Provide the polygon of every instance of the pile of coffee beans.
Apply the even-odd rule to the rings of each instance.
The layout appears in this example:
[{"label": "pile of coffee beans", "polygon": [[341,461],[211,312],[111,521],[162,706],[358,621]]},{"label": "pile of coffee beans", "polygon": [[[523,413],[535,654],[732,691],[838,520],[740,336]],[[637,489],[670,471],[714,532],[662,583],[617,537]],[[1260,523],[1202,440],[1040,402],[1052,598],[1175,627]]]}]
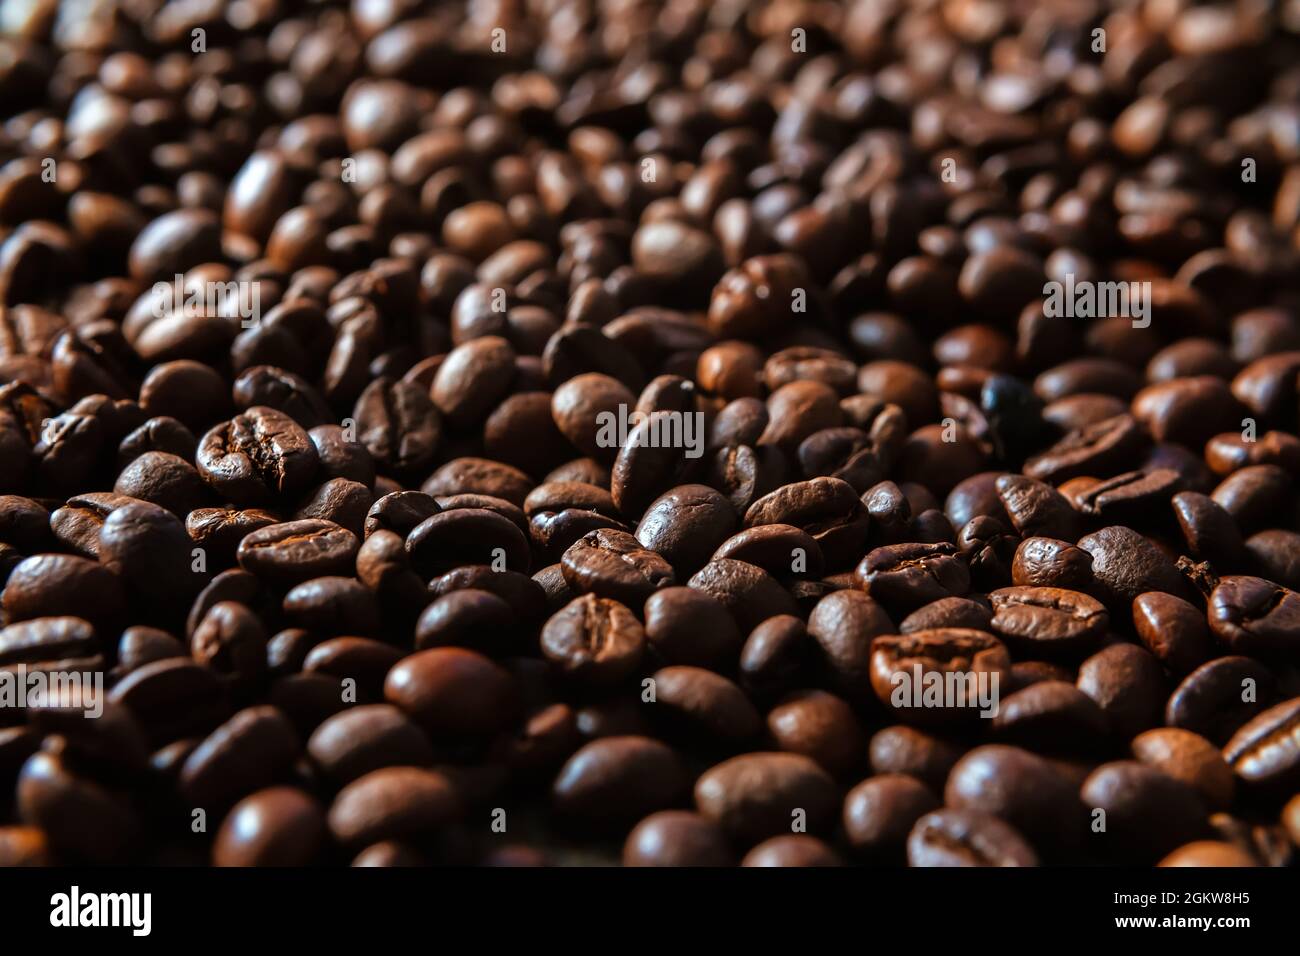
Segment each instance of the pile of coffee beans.
[{"label": "pile of coffee beans", "polygon": [[1300,6],[1273,0],[471,0],[17,0],[0,19],[0,864],[486,864],[1034,866],[1040,864],[1288,865],[1300,836]]}]

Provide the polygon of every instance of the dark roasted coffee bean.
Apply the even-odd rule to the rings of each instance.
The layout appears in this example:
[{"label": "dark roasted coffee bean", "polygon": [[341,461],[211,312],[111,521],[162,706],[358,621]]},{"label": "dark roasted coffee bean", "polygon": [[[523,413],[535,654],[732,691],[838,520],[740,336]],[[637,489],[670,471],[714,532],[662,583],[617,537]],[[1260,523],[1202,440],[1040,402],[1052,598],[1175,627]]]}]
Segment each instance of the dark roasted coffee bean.
[{"label": "dark roasted coffee bean", "polygon": [[386,530],[395,532],[404,538],[412,530],[426,519],[437,514],[442,510],[433,497],[418,491],[395,491],[378,498],[367,512],[364,531],[367,536],[378,530]]},{"label": "dark roasted coffee bean", "polygon": [[1133,644],[1117,643],[1104,648],[1079,664],[1077,687],[1094,700],[1106,716],[1111,731],[1128,739],[1143,731],[1160,723],[1167,689],[1160,663],[1151,653]]},{"label": "dark roasted coffee bean", "polygon": [[745,511],[744,526],[748,528],[770,524],[786,524],[801,528],[817,540],[829,568],[842,568],[858,553],[866,537],[868,521],[865,510],[851,484],[834,478],[815,478],[810,480],[788,485],[757,500]]},{"label": "dark roasted coffee bean", "polygon": [[1218,748],[1203,737],[1190,731],[1171,727],[1163,727],[1146,731],[1133,739],[1131,745],[1132,754],[1137,760],[1193,787],[1199,794],[1209,810],[1218,810],[1230,805],[1234,796],[1235,784],[1233,774]]},{"label": "dark roasted coffee bean", "polygon": [[734,860],[725,835],[720,827],[695,813],[681,810],[664,810],[650,815],[640,822],[629,834],[623,848],[622,861],[625,866],[650,867],[714,867],[731,865]]},{"label": "dark roasted coffee bean", "polygon": [[794,613],[795,609],[793,597],[773,577],[757,566],[733,559],[712,560],[688,580],[688,586],[706,593],[721,602],[731,613],[742,632],[750,631],[765,619],[778,615]]},{"label": "dark roasted coffee bean", "polygon": [[665,493],[649,504],[636,527],[636,537],[643,547],[656,552],[671,564],[681,578],[688,576],[709,561],[714,548],[722,544],[737,526],[736,513],[732,505],[722,494],[704,485],[689,484],[679,486]]},{"label": "dark roasted coffee bean", "polygon": [[1038,680],[1005,698],[992,722],[993,731],[1001,739],[1043,752],[1063,754],[1088,752],[1099,748],[1108,728],[1105,715],[1096,701],[1074,685],[1058,680]]},{"label": "dark roasted coffee bean", "polygon": [[1173,497],[1172,502],[1174,512],[1190,554],[1198,558],[1211,561],[1225,572],[1242,568],[1248,554],[1235,518],[1209,496],[1186,490]]},{"label": "dark roasted coffee bean", "polygon": [[423,472],[433,460],[441,435],[441,417],[426,392],[412,383],[381,378],[372,382],[358,397],[353,413],[357,426],[357,439],[370,453],[379,468],[386,473],[399,477],[416,475]]},{"label": "dark roasted coffee bean", "polygon": [[179,779],[181,793],[197,807],[215,808],[229,806],[236,800],[272,783],[289,772],[300,751],[300,744],[294,729],[286,717],[274,707],[256,707],[241,711],[217,729],[193,750],[182,766]]},{"label": "dark roasted coffee bean", "polygon": [[881,774],[861,782],[846,794],[843,811],[843,825],[850,847],[857,856],[876,863],[898,863],[904,856],[907,839],[917,821],[924,815],[938,809],[940,801],[922,781],[902,774]]},{"label": "dark roasted coffee bean", "polygon": [[237,550],[237,559],[243,569],[273,584],[288,587],[314,578],[348,573],[354,565],[360,542],[353,533],[331,521],[319,519],[304,519],[271,525],[249,533],[242,539]]},{"label": "dark roasted coffee bean", "polygon": [[1275,679],[1268,669],[1251,658],[1236,656],[1215,658],[1188,674],[1170,696],[1166,706],[1165,723],[1169,726],[1193,731],[1217,743],[1224,743],[1237,729],[1275,701]]},{"label": "dark roasted coffee bean", "polygon": [[1016,586],[995,591],[988,596],[993,609],[992,630],[1007,640],[1028,651],[1050,654],[1074,653],[1095,645],[1106,631],[1110,619],[1102,604],[1088,595],[1060,588]]},{"label": "dark roasted coffee bean", "polygon": [[1133,599],[1147,591],[1162,591],[1185,597],[1190,590],[1170,559],[1148,538],[1124,526],[1111,526],[1079,539],[1078,546],[1093,556],[1092,571],[1105,604],[1117,612],[1130,606]]},{"label": "dark roasted coffee bean", "polygon": [[1075,785],[1046,759],[1021,748],[997,744],[975,748],[955,764],[947,780],[944,799],[949,807],[992,815],[1017,828],[1047,858],[1075,848],[1083,836],[1085,821]]},{"label": "dark roasted coffee bean", "polygon": [[306,792],[290,787],[271,787],[248,795],[233,807],[218,831],[213,848],[213,863],[217,866],[247,867],[252,866],[305,866],[317,862],[326,841],[326,821],[324,811]]},{"label": "dark roasted coffee bean", "polygon": [[1245,576],[1232,576],[1221,579],[1210,595],[1207,613],[1211,630],[1233,652],[1295,661],[1300,655],[1300,594],[1261,578]]},{"label": "dark roasted coffee bean", "polygon": [[717,746],[735,748],[756,735],[761,725],[760,716],[742,690],[729,680],[704,668],[676,665],[656,671],[650,678],[653,695],[652,717],[672,735],[678,735],[698,746]]},{"label": "dark roasted coffee bean", "polygon": [[329,830],[337,842],[351,846],[365,846],[387,840],[426,839],[452,822],[461,813],[461,799],[448,777],[434,770],[415,767],[385,767],[354,780],[339,792],[329,810],[328,817]]},{"label": "dark roasted coffee bean", "polygon": [[196,461],[200,474],[222,498],[241,504],[259,504],[302,491],[309,485],[318,468],[319,460],[315,447],[304,429],[284,413],[262,406],[254,406],[229,421],[213,427],[201,439]]},{"label": "dark roasted coffee bean", "polygon": [[887,545],[871,551],[858,566],[855,575],[858,585],[872,597],[888,605],[906,609],[914,609],[938,599],[963,596],[970,588],[970,570],[957,554],[956,546],[947,543],[927,544],[911,544]]},{"label": "dark roasted coffee bean", "polygon": [[1010,660],[1006,647],[988,632],[956,628],[946,628],[901,635],[886,635],[871,641],[870,680],[877,697],[900,720],[919,725],[967,722],[981,712],[996,713],[999,688],[1008,676]]},{"label": "dark roasted coffee bean", "polygon": [[653,592],[644,604],[645,638],[649,647],[661,658],[671,664],[693,664],[704,666],[725,661],[736,653],[742,642],[742,636],[724,604],[702,590],[685,587],[665,587]]},{"label": "dark roasted coffee bean", "polygon": [[1224,747],[1223,756],[1238,778],[1249,787],[1272,790],[1278,793],[1289,792],[1300,778],[1300,747],[1296,746],[1300,738],[1300,698],[1292,698],[1262,712],[1238,729]]},{"label": "dark roasted coffee bean", "polygon": [[976,811],[959,809],[944,809],[927,814],[917,821],[907,840],[908,865],[915,867],[1031,867],[1037,865],[1038,859],[1032,848],[1013,828],[996,818]]},{"label": "dark roasted coffee bean", "polygon": [[1186,784],[1150,767],[1135,762],[1121,761],[1103,765],[1095,770],[1084,783],[1080,795],[1085,807],[1091,812],[1104,811],[1106,824],[1104,830],[1098,830],[1094,837],[1103,853],[1113,859],[1147,863],[1154,862],[1176,847],[1205,835],[1208,829],[1206,809],[1197,792]]},{"label": "dark roasted coffee bean", "polygon": [[541,651],[561,673],[581,683],[598,685],[618,683],[634,673],[641,660],[645,644],[645,633],[641,624],[625,606],[614,600],[587,594],[573,600],[552,616],[543,629],[541,636]]},{"label": "dark roasted coffee bean", "polygon": [[426,766],[433,763],[433,750],[423,732],[396,708],[386,703],[351,708],[330,718],[320,725],[307,743],[307,752],[317,766],[331,779],[344,784],[386,766]]},{"label": "dark roasted coffee bean", "polygon": [[735,757],[711,768],[698,778],[694,791],[696,807],[703,816],[719,824],[736,839],[753,842],[789,831],[796,812],[801,811],[809,831],[825,832],[832,824],[838,805],[836,790],[831,778],[810,759],[797,754],[756,752]]},{"label": "dark roasted coffee bean", "polygon": [[426,519],[413,529],[406,538],[406,548],[415,570],[427,579],[443,574],[464,563],[482,564],[525,572],[529,567],[528,541],[523,532],[513,522],[497,513],[483,508],[471,507],[444,511]]},{"label": "dark roasted coffee bean", "polygon": [[1213,652],[1205,615],[1190,603],[1176,596],[1159,592],[1147,592],[1134,599],[1132,609],[1134,626],[1144,646],[1167,668],[1176,674],[1186,674],[1205,662]]},{"label": "dark roasted coffee bean", "polygon": [[644,548],[631,534],[611,529],[600,529],[583,536],[565,551],[560,562],[565,579],[573,591],[580,594],[590,593],[634,606],[641,606],[654,591],[675,583],[672,566],[655,552]]},{"label": "dark roasted coffee bean", "polygon": [[792,693],[781,698],[766,717],[769,734],[780,750],[807,755],[834,776],[842,776],[861,763],[864,750],[864,738],[861,726],[848,703],[841,698],[823,691],[810,690]]},{"label": "dark roasted coffee bean", "polygon": [[552,799],[558,812],[582,829],[600,829],[627,823],[679,803],[689,787],[689,777],[678,755],[663,743],[643,736],[608,736],[590,742],[577,751],[560,770],[551,788]]},{"label": "dark roasted coffee bean", "polygon": [[499,729],[511,720],[513,707],[513,681],[508,673],[480,654],[461,648],[434,648],[406,657],[389,671],[384,683],[384,696],[435,738],[482,735]]}]

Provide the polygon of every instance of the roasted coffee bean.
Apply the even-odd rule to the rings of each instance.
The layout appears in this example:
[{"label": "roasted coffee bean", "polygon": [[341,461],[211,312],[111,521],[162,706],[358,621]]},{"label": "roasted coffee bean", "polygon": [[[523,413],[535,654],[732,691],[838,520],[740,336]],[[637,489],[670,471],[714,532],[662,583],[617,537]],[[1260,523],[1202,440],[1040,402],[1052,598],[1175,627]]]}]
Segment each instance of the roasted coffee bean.
[{"label": "roasted coffee bean", "polygon": [[1300,654],[1300,594],[1261,578],[1246,576],[1232,576],[1221,579],[1210,595],[1207,614],[1212,632],[1232,651],[1269,658],[1296,660]]},{"label": "roasted coffee bean", "polygon": [[1133,755],[1137,760],[1193,787],[1210,810],[1219,810],[1231,804],[1235,788],[1233,774],[1218,748],[1198,734],[1178,728],[1164,727],[1146,731],[1132,739],[1131,748]]},{"label": "roasted coffee bean", "polygon": [[360,542],[353,533],[333,522],[321,519],[305,519],[270,525],[247,534],[238,545],[237,558],[241,568],[273,584],[289,587],[314,578],[348,573],[354,564]]},{"label": "roasted coffee bean", "polygon": [[655,590],[644,603],[644,628],[646,641],[650,649],[662,659],[672,664],[692,664],[702,666],[724,662],[734,656],[741,645],[743,638],[733,618],[724,604],[702,590],[685,587],[666,587]]},{"label": "roasted coffee bean", "polygon": [[1074,784],[1046,759],[1019,747],[993,744],[975,748],[956,763],[948,777],[944,797],[949,807],[995,816],[1018,829],[1045,858],[1052,858],[1077,847],[1085,831],[1083,811]]},{"label": "roasted coffee bean", "polygon": [[119,507],[108,516],[100,531],[99,557],[102,564],[118,575],[132,594],[151,602],[164,605],[182,602],[198,590],[203,582],[202,576],[196,572],[191,548],[192,542],[180,520],[171,513],[155,505],[140,502]]},{"label": "roasted coffee bean", "polygon": [[733,748],[754,737],[761,726],[761,718],[742,690],[729,680],[704,668],[676,665],[656,671],[649,679],[653,682],[654,698],[653,716],[670,734],[679,735],[697,746],[713,745]]},{"label": "roasted coffee bean", "polygon": [[960,809],[942,809],[925,815],[917,821],[907,839],[908,865],[915,867],[1031,867],[1037,865],[1038,859],[1032,848],[1012,827],[996,818],[976,811]]},{"label": "roasted coffee bean", "polygon": [[1238,778],[1248,787],[1273,789],[1278,792],[1292,788],[1300,777],[1300,749],[1296,746],[1300,733],[1300,698],[1292,698],[1263,711],[1238,729],[1224,747],[1223,756]]},{"label": "roasted coffee bean", "polygon": [[1147,591],[1161,591],[1187,597],[1189,588],[1169,557],[1148,538],[1124,526],[1111,526],[1079,539],[1078,546],[1093,556],[1092,571],[1103,603],[1117,613],[1128,608],[1136,597]]},{"label": "roasted coffee bean", "polygon": [[1102,852],[1113,859],[1149,863],[1155,862],[1178,846],[1207,834],[1208,826],[1206,808],[1197,792],[1190,786],[1149,766],[1129,761],[1103,764],[1089,775],[1080,792],[1084,806],[1093,812],[1105,811],[1106,829],[1095,836]]},{"label": "roasted coffee bean", "polygon": [[415,767],[385,767],[361,777],[342,789],[335,798],[328,812],[328,827],[335,840],[348,846],[365,846],[387,840],[426,839],[454,821],[461,812],[461,799],[448,777],[434,770]]},{"label": "roasted coffee bean", "polygon": [[295,730],[286,717],[276,708],[263,706],[240,711],[218,728],[193,750],[181,768],[179,782],[182,793],[195,807],[226,807],[241,798],[272,783],[289,772],[300,751],[300,744]]},{"label": "roasted coffee bean", "polygon": [[1275,679],[1266,667],[1251,658],[1236,656],[1226,656],[1209,661],[1187,675],[1169,697],[1166,707],[1165,723],[1169,726],[1193,731],[1221,745],[1240,727],[1270,705],[1275,699]]},{"label": "roasted coffee bean", "polygon": [[561,559],[561,569],[571,589],[578,594],[590,593],[634,606],[640,606],[655,591],[675,583],[672,566],[655,552],[644,548],[631,534],[611,529],[601,529],[586,534],[566,550]]},{"label": "roasted coffee bean", "polygon": [[737,527],[737,518],[733,506],[722,494],[704,485],[691,484],[678,486],[662,495],[649,504],[636,527],[636,537],[643,547],[656,552],[671,564],[680,577],[687,577],[709,561],[714,548],[720,546]]},{"label": "roasted coffee bean", "polygon": [[1293,503],[1294,497],[1291,477],[1282,469],[1273,465],[1253,465],[1238,470],[1223,480],[1211,494],[1212,500],[1230,514],[1242,532],[1246,534],[1267,526],[1275,516]]},{"label": "roasted coffee bean", "polygon": [[713,554],[712,560],[731,559],[756,565],[776,577],[799,576],[820,577],[824,567],[821,549],[815,540],[802,530],[789,525],[769,524],[747,529],[727,539]]},{"label": "roasted coffee bean", "polygon": [[1206,661],[1213,652],[1205,615],[1190,603],[1176,596],[1159,592],[1147,592],[1134,599],[1132,609],[1134,626],[1143,644],[1163,665],[1176,674],[1186,674]]},{"label": "roasted coffee bean", "polygon": [[634,673],[643,655],[646,637],[643,626],[625,606],[614,600],[586,594],[571,601],[549,619],[541,633],[541,648],[544,656],[563,674],[583,684],[612,684],[620,682]]},{"label": "roasted coffee bean", "polygon": [[1159,724],[1162,718],[1163,705],[1167,697],[1167,689],[1160,663],[1153,654],[1133,644],[1117,643],[1104,648],[1079,664],[1077,687],[1094,700],[1102,710],[1112,731],[1126,738],[1132,738],[1142,731]]},{"label": "roasted coffee bean", "polygon": [[233,807],[218,831],[213,848],[213,865],[236,867],[263,866],[305,866],[316,862],[325,845],[327,831],[324,811],[306,792],[290,787],[271,787],[249,795]]},{"label": "roasted coffee bean", "polygon": [[247,682],[256,681],[263,673],[266,666],[268,636],[260,620],[251,609],[232,601],[221,601],[209,609],[197,626],[191,639],[191,653],[194,659],[215,673]]},{"label": "roasted coffee bean", "polygon": [[788,834],[771,838],[760,843],[748,852],[740,864],[744,867],[838,867],[843,865],[842,859],[823,840],[804,834]]},{"label": "roasted coffee bean", "polygon": [[330,718],[320,725],[307,743],[307,752],[317,766],[330,778],[342,784],[346,784],[371,772],[389,766],[428,766],[434,762],[433,749],[423,732],[396,708],[386,703],[351,708]]},{"label": "roasted coffee bean", "polygon": [[807,755],[834,776],[842,776],[862,762],[864,738],[861,726],[848,703],[837,696],[821,691],[801,691],[783,696],[766,716],[769,735],[780,750]]},{"label": "roasted coffee bean", "polygon": [[414,569],[427,579],[443,574],[464,563],[485,564],[523,572],[529,569],[528,540],[516,524],[494,511],[471,507],[444,511],[426,519],[413,529],[406,538],[406,548]]},{"label": "roasted coffee bean", "polygon": [[888,605],[910,610],[946,597],[960,597],[970,589],[970,570],[958,555],[956,547],[949,543],[917,544],[885,545],[870,552],[856,568],[855,577],[858,585],[872,597]]},{"label": "roasted coffee bean", "polygon": [[911,614],[900,623],[899,630],[902,634],[939,628],[963,628],[988,631],[993,614],[987,604],[974,600],[953,597],[940,599],[924,606]]},{"label": "roasted coffee bean", "polygon": [[153,503],[182,518],[191,511],[207,503],[209,499],[208,489],[196,469],[186,461],[176,455],[161,451],[146,451],[127,465],[119,474],[114,487],[114,493]]},{"label": "roasted coffee bean", "polygon": [[846,794],[843,812],[843,825],[850,846],[856,856],[878,863],[898,862],[904,855],[907,839],[917,821],[923,816],[939,808],[939,800],[923,782],[902,774],[881,774],[861,782]]},{"label": "roasted coffee bean", "polygon": [[706,818],[720,825],[735,838],[753,843],[788,831],[794,810],[803,810],[809,831],[824,832],[831,826],[839,803],[832,779],[810,759],[797,754],[756,752],[734,757],[707,770],[695,783],[694,793],[697,810]]},{"label": "roasted coffee bean", "polygon": [[426,519],[440,513],[441,508],[433,497],[418,491],[396,491],[377,498],[367,513],[364,530],[367,536],[378,530],[393,531],[405,538],[407,534]]},{"label": "roasted coffee bean", "polygon": [[635,820],[657,810],[665,809],[679,802],[689,788],[689,779],[678,755],[664,743],[642,736],[608,736],[590,742],[577,751],[560,770],[552,786],[552,799],[558,812],[582,829],[601,829]]},{"label": "roasted coffee bean", "polygon": [[988,596],[993,609],[992,630],[1017,645],[1040,653],[1057,654],[1075,653],[1096,644],[1105,632],[1108,625],[1108,615],[1101,603],[1088,595],[1059,588],[1017,587],[999,589]]},{"label": "roasted coffee bean", "polygon": [[239,504],[257,505],[305,490],[317,472],[319,458],[314,445],[304,429],[288,416],[269,407],[254,406],[230,420],[213,427],[201,439],[196,461],[199,473],[220,497]]},{"label": "roasted coffee bean", "polygon": [[1210,497],[1194,492],[1186,491],[1174,496],[1172,506],[1191,556],[1214,562],[1216,566],[1226,571],[1242,568],[1247,556],[1243,539],[1234,517]]},{"label": "roasted coffee bean", "polygon": [[314,646],[303,661],[304,672],[328,675],[341,681],[350,680],[361,698],[377,698],[387,674],[401,658],[400,653],[390,646],[376,640],[352,636],[329,638]]},{"label": "roasted coffee bean", "polygon": [[948,777],[949,772],[960,756],[960,751],[953,745],[925,731],[902,725],[893,725],[879,731],[873,735],[869,744],[868,755],[871,768],[877,774],[900,773],[914,777],[928,784],[937,791]]},{"label": "roasted coffee bean", "polygon": [[808,619],[808,634],[813,638],[838,685],[858,693],[866,692],[873,680],[872,640],[878,636],[892,633],[894,629],[890,618],[881,605],[868,595],[854,590],[843,590],[827,595],[818,602]]},{"label": "roasted coffee bean", "polygon": [[1000,739],[1042,751],[1058,753],[1083,753],[1098,748],[1109,728],[1105,714],[1094,700],[1070,683],[1045,677],[1017,690],[1002,701],[999,711],[992,719],[992,729]]},{"label": "roasted coffee bean", "polygon": [[865,510],[852,486],[841,480],[833,478],[814,478],[806,481],[788,485],[753,502],[744,514],[744,526],[748,528],[771,524],[785,524],[800,528],[812,536],[819,544],[828,567],[843,568],[859,550],[866,537],[868,521]]},{"label": "roasted coffee bean", "polygon": [[744,444],[735,444],[717,449],[709,464],[708,483],[726,496],[738,513],[743,513],[779,486],[787,469],[786,456],[775,446],[752,446]]},{"label": "roasted coffee bean", "polygon": [[461,648],[435,648],[419,652],[403,659],[389,671],[384,681],[384,697],[435,738],[482,735],[499,729],[511,720],[512,680],[508,673],[480,654]]},{"label": "roasted coffee bean", "polygon": [[1024,467],[1026,475],[1039,481],[1057,483],[1083,475],[1116,473],[1135,459],[1145,448],[1150,440],[1136,420],[1128,415],[1119,415],[1074,430],[1049,449],[1026,460]]},{"label": "roasted coffee bean", "polygon": [[1025,538],[1017,547],[1012,564],[1012,580],[1015,586],[1053,588],[1086,592],[1093,584],[1091,553],[1059,539],[1035,536]]},{"label": "roasted coffee bean", "polygon": [[998,687],[1006,680],[1011,661],[1005,646],[989,633],[956,627],[876,637],[871,643],[870,662],[870,683],[878,698],[899,720],[920,725],[962,722],[982,711],[996,710]]},{"label": "roasted coffee bean", "polygon": [[679,810],[664,810],[650,815],[640,822],[628,836],[623,848],[622,861],[624,866],[655,867],[711,867],[732,865],[734,859],[725,835],[720,827],[695,813]]},{"label": "roasted coffee bean", "polygon": [[509,647],[517,627],[515,616],[509,604],[494,594],[474,589],[457,589],[436,599],[424,610],[416,624],[416,648],[421,649],[440,646],[459,646],[491,651]]},{"label": "roasted coffee bean", "polygon": [[12,622],[64,614],[68,609],[76,608],[82,616],[93,621],[105,621],[117,619],[125,607],[125,595],[121,578],[107,567],[84,558],[58,554],[41,554],[22,560],[9,575],[4,589],[2,604],[7,621]]},{"label": "roasted coffee bean", "polygon": [[18,814],[24,824],[41,829],[52,847],[63,857],[98,864],[118,862],[137,838],[142,823],[126,798],[95,781],[75,774],[68,766],[60,746],[33,754],[24,764],[17,778],[16,803]]},{"label": "roasted coffee bean", "polygon": [[792,615],[779,615],[767,620],[752,631],[741,648],[739,667],[742,681],[747,688],[758,693],[766,693],[794,686],[810,652],[810,641],[805,623]]},{"label": "roasted coffee bean", "polygon": [[706,593],[721,602],[731,613],[742,632],[750,631],[765,619],[778,615],[794,613],[794,599],[775,579],[757,566],[733,559],[712,560],[688,580],[688,586]]}]

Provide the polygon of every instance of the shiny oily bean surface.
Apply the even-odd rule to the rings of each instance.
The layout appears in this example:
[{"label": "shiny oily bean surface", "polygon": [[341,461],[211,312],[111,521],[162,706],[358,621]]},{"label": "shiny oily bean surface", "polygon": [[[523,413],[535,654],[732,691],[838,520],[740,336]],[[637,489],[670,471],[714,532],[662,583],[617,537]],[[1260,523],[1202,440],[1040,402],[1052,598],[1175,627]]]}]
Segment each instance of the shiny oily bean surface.
[{"label": "shiny oily bean surface", "polygon": [[[1237,3],[698,3],[103,3],[5,2],[0,68],[0,695],[21,676],[48,681],[53,696],[0,708],[0,864],[295,866],[1295,865],[1300,675],[1300,324],[1296,280],[1300,209],[1295,4]],[[78,701],[69,674],[104,679]]]}]

